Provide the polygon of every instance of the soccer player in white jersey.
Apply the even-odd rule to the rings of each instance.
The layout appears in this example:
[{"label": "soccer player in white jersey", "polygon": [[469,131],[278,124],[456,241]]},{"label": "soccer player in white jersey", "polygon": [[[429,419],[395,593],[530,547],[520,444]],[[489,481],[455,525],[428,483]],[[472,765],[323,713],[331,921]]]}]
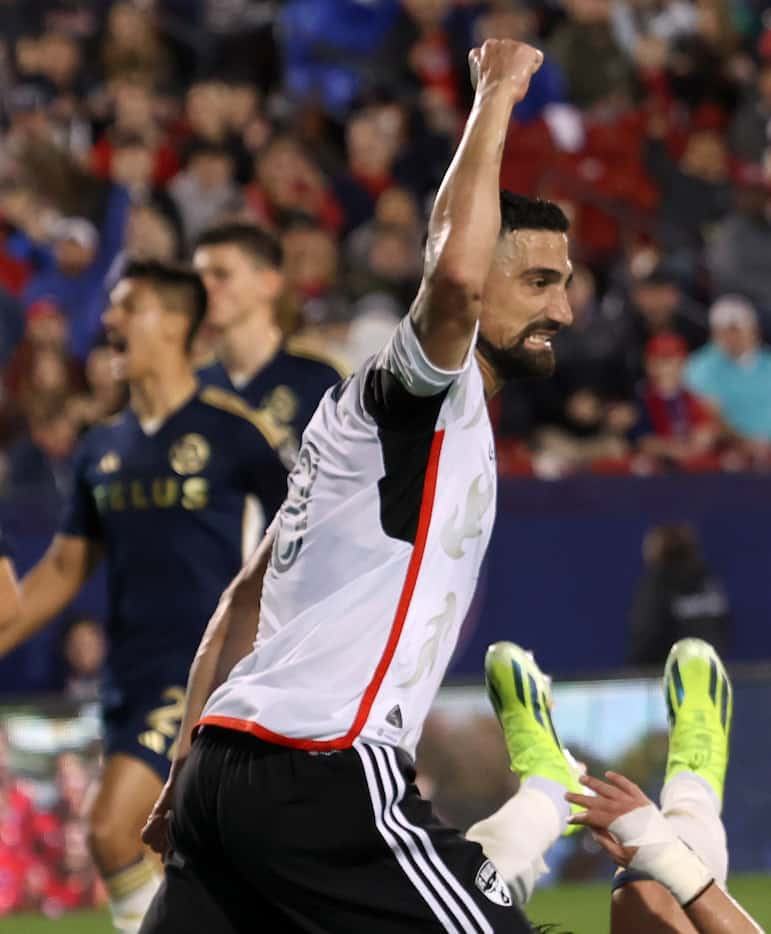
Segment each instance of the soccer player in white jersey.
[{"label": "soccer player in white jersey", "polygon": [[[543,858],[559,835],[569,801],[575,810],[570,823],[591,828],[597,841],[622,868],[614,878],[610,934],[757,934],[761,929],[725,891],[728,862],[726,835],[720,816],[728,756],[733,694],[727,672],[712,645],[699,639],[685,639],[672,646],[665,668],[663,685],[671,729],[660,811],[633,782],[614,772],[606,773],[606,782],[584,775],[582,793],[566,792],[562,779],[566,757],[552,722],[550,680],[543,675],[531,653],[509,642],[495,643],[488,651],[485,664],[488,693],[504,733],[512,769],[520,776],[520,790],[495,814],[470,828],[466,836],[480,843],[509,884],[513,897],[524,907],[538,878],[548,870]],[[569,926],[571,918],[560,919]]]},{"label": "soccer player in white jersey", "polygon": [[512,109],[524,96],[543,55],[532,47],[510,40],[491,40],[469,54],[476,96],[461,142],[438,193],[429,223],[423,281],[412,308],[382,352],[325,394],[305,432],[286,500],[259,551],[225,595],[192,666],[178,758],[144,836],[156,849],[165,849],[166,812],[173,801],[166,879],[141,929],[144,934],[265,931],[362,932],[446,931],[455,934],[527,932],[532,929],[481,846],[440,823],[414,786],[413,754],[426,716],[443,677],[475,587],[495,517],[495,448],[485,401],[510,378],[524,374],[550,375],[554,366],[551,337],[572,320],[566,290],[571,274],[564,215],[556,205],[499,192],[500,164]]}]

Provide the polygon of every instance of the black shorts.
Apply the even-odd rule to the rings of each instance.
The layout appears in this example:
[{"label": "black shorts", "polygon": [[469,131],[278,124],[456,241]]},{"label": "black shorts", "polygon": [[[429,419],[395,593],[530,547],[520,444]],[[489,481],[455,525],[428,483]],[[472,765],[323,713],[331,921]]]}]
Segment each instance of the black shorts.
[{"label": "black shorts", "polygon": [[106,757],[118,754],[129,755],[146,763],[158,776],[162,782],[166,782],[184,710],[185,690],[183,685],[170,685],[145,682],[121,693],[119,698],[102,706],[102,713],[104,753]]},{"label": "black shorts", "polygon": [[311,753],[269,744],[246,734],[206,727],[195,743],[178,781],[165,879],[142,925],[141,934],[277,934],[281,932],[312,932],[316,934],[396,934],[446,931],[455,934],[516,934],[533,931],[480,847],[440,822],[414,785],[415,774],[410,758],[392,748],[364,745],[334,753]]}]

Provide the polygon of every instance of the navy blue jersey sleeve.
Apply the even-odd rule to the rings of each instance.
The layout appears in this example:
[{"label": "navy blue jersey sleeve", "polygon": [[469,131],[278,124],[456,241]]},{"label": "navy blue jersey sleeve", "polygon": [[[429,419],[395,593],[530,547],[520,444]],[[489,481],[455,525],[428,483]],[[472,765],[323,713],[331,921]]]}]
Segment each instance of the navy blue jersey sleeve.
[{"label": "navy blue jersey sleeve", "polygon": [[256,495],[260,500],[269,522],[285,497],[291,454],[287,447],[291,439],[290,433],[286,426],[277,421],[268,409],[254,409],[238,396],[209,385],[200,392],[200,399],[205,403],[238,417],[233,420],[233,434],[229,441],[236,462],[238,474],[245,493]]},{"label": "navy blue jersey sleeve", "polygon": [[336,359],[323,348],[310,341],[296,337],[290,339],[285,346],[286,353],[293,357],[303,359],[307,364],[319,388],[324,391],[331,386],[350,375],[350,369],[344,361]]},{"label": "navy blue jersey sleeve", "polygon": [[245,426],[245,441],[240,445],[241,457],[240,469],[246,491],[260,499],[268,521],[270,521],[286,496],[288,471],[286,463],[286,458],[282,458],[281,443],[251,423]]},{"label": "navy blue jersey sleeve", "polygon": [[4,534],[2,528],[0,528],[0,559],[5,558],[12,558],[13,554],[6,536]]},{"label": "navy blue jersey sleeve", "polygon": [[88,441],[88,435],[81,443],[75,458],[73,489],[66,507],[60,531],[64,534],[99,541],[102,537],[102,528],[96,503],[86,475],[89,462]]},{"label": "navy blue jersey sleeve", "polygon": [[336,384],[350,375],[349,371],[342,368],[337,369],[326,363],[320,361],[317,362],[313,372],[314,382],[314,389],[319,399],[330,387]]}]

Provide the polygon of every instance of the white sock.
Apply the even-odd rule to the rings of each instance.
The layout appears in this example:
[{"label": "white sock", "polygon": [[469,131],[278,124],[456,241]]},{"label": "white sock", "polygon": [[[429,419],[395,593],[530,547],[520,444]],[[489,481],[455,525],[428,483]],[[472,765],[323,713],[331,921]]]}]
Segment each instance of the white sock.
[{"label": "white sock", "polygon": [[693,772],[680,772],[664,784],[660,797],[661,811],[679,837],[697,854],[713,875],[719,885],[725,886],[728,867],[728,855],[725,829],[720,818],[720,802],[715,792],[706,780]]},{"label": "white sock", "polygon": [[564,799],[564,787],[547,779],[534,778],[525,780],[516,794],[491,816],[472,826],[466,834],[467,839],[478,842],[510,888],[519,904],[524,904],[531,895],[536,881],[549,870],[542,857],[562,833],[569,813],[569,805]]},{"label": "white sock", "polygon": [[161,882],[162,877],[156,870],[154,864],[143,856],[140,860],[106,878],[105,882],[108,890],[114,927],[117,934],[138,934],[144,916]]},{"label": "white sock", "polygon": [[571,812],[570,805],[565,799],[566,787],[556,781],[540,776],[530,776],[522,782],[521,789],[532,790],[536,789],[548,797],[552,804],[560,823],[560,835],[565,828]]},{"label": "white sock", "polygon": [[508,881],[509,890],[519,907],[524,908],[531,897],[538,880],[549,873],[549,866],[542,857],[537,857],[532,864]]}]

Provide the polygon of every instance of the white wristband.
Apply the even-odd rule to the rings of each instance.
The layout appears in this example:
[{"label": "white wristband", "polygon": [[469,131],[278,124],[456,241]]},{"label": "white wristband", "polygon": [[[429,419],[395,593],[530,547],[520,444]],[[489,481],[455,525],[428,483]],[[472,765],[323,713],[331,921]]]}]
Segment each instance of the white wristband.
[{"label": "white wristband", "polygon": [[662,814],[654,805],[650,804],[633,810],[614,820],[609,826],[609,830],[624,847],[637,847],[637,851],[630,863],[630,868],[649,874],[653,879],[668,888],[681,905],[687,904],[713,881],[713,877],[695,853],[678,838]]}]

